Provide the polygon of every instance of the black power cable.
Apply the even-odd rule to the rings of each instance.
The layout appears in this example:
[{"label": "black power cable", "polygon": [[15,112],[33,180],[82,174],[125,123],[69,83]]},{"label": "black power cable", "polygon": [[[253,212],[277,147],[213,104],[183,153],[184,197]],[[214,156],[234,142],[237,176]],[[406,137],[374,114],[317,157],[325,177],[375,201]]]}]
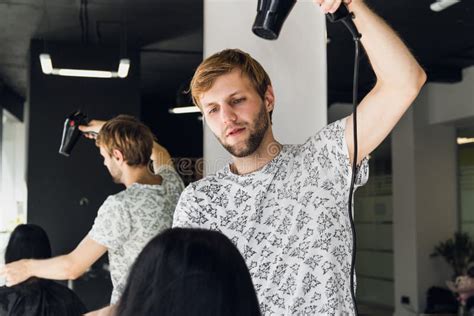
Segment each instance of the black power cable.
[{"label": "black power cable", "polygon": [[342,4],[337,11],[331,14],[327,14],[327,17],[330,22],[342,22],[350,32],[353,38],[355,45],[354,73],[353,76],[353,140],[354,144],[352,168],[351,182],[350,185],[348,201],[348,213],[352,235],[352,253],[350,275],[350,287],[351,297],[353,302],[355,314],[358,315],[358,311],[355,294],[355,287],[354,280],[356,256],[356,233],[352,209],[352,205],[354,192],[354,188],[357,175],[358,146],[357,127],[358,80],[359,74],[359,61],[360,41],[361,35],[358,31],[353,21],[354,17],[355,17],[353,13],[349,12],[346,6]]},{"label": "black power cable", "polygon": [[352,299],[356,315],[358,315],[358,311],[355,294],[354,278],[355,272],[356,250],[356,233],[352,209],[352,205],[355,182],[357,175],[357,161],[358,151],[357,128],[357,109],[359,64],[360,38],[354,38],[355,46],[355,53],[353,87],[353,127],[354,145],[351,182],[349,192],[348,210],[351,229],[352,235],[352,249],[351,272],[350,278],[351,294]]},{"label": "black power cable", "polygon": [[89,22],[88,5],[88,0],[83,0],[84,6],[84,15],[85,33],[85,41],[88,45],[89,39]]},{"label": "black power cable", "polygon": [[87,44],[89,41],[89,25],[88,4],[88,0],[81,0],[80,5],[79,18],[81,30],[81,40],[83,44]]},{"label": "black power cable", "polygon": [[84,31],[84,22],[83,15],[84,17],[83,1],[81,0],[79,14],[79,19],[81,30],[81,40],[83,44],[85,42]]}]

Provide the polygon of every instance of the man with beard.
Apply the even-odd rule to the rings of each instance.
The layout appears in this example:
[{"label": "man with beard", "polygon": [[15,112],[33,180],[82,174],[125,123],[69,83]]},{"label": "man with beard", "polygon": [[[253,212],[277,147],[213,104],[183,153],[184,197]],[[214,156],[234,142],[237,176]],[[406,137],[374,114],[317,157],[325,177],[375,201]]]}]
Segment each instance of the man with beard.
[{"label": "man with beard", "polygon": [[[94,135],[90,132],[97,133],[96,144],[100,149],[104,162],[114,182],[125,185],[126,189],[107,198],[98,211],[93,227],[88,234],[71,253],[53,258],[42,260],[25,259],[8,264],[0,271],[6,279],[6,286],[12,286],[22,282],[31,277],[60,280],[73,280],[81,276],[97,260],[108,251],[113,288],[111,303],[116,303],[123,291],[129,270],[135,259],[150,239],[163,230],[171,226],[174,209],[184,187],[181,179],[174,169],[168,152],[154,141],[154,137],[149,128],[131,116],[120,115],[106,122],[92,121],[89,125],[79,127],[88,135]],[[152,161],[156,173],[152,173],[149,166]]]},{"label": "man with beard", "polygon": [[[266,315],[354,315],[356,311],[351,294],[351,266],[352,238],[348,210],[349,190],[354,149],[352,115],[328,125],[301,145],[282,145],[274,138],[270,118],[276,101],[270,79],[262,66],[249,55],[239,50],[229,49],[215,54],[203,61],[196,71],[191,83],[191,91],[194,102],[200,109],[209,128],[232,156],[232,163],[213,174],[189,185],[182,194],[174,215],[173,226],[210,228],[221,231],[233,241],[244,256],[256,288],[262,313]],[[362,41],[377,78],[377,83],[358,106],[358,134],[361,141],[358,148],[356,187],[363,185],[368,179],[368,163],[364,158],[382,142],[417,96],[426,79],[426,74],[397,35],[360,0],[353,0],[348,6],[355,16],[354,22],[362,34]],[[342,4],[340,0],[316,0],[324,12],[333,12]]]}]

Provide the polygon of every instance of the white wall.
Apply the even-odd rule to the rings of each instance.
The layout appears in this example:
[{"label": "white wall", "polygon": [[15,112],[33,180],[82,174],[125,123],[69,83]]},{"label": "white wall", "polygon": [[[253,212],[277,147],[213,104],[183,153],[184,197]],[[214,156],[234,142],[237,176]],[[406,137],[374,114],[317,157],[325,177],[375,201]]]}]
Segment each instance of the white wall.
[{"label": "white wall", "polygon": [[395,297],[394,299],[396,312],[395,315],[402,315],[404,310],[400,303],[401,296],[409,296],[411,303],[411,307],[418,306],[418,284],[417,280],[418,268],[416,264],[417,260],[416,229],[416,184],[412,177],[415,173],[415,143],[413,129],[413,119],[412,110],[409,110],[398,124],[392,133],[392,152],[393,206],[394,210],[393,217],[394,262],[394,289]]},{"label": "white wall", "polygon": [[[274,41],[263,40],[254,35],[251,30],[256,13],[257,1],[251,0],[204,0],[204,56],[207,57],[225,48],[239,48],[249,53],[262,64],[270,76],[276,95],[276,103],[273,115],[273,130],[277,140],[283,143],[301,143],[326,124],[327,111],[327,75],[325,24],[325,18],[316,5],[310,1],[298,1],[285,24],[278,40]],[[230,157],[217,141],[211,131],[206,127],[204,131],[204,143],[205,173],[209,174],[221,167],[228,161]]]},{"label": "white wall", "polygon": [[430,112],[429,117],[430,123],[443,123],[474,118],[474,66],[463,70],[463,82],[452,84],[430,84],[430,92],[428,96],[428,101],[430,104]]},{"label": "white wall", "polygon": [[16,225],[18,221],[24,222],[26,219],[26,201],[27,203],[26,177],[25,130],[25,124],[19,121],[5,110],[3,110],[3,128],[1,142],[2,142],[1,163],[2,172],[0,180],[1,185],[0,190],[0,231],[5,231],[12,230]]},{"label": "white wall", "polygon": [[439,94],[437,85],[428,84],[396,127],[392,135],[393,196],[394,200],[394,268],[396,316],[413,315],[406,307],[400,304],[401,296],[410,296],[411,305],[407,307],[421,313],[426,305],[426,292],[432,286],[445,286],[445,281],[450,278],[452,272],[440,258],[429,258],[435,245],[448,238],[452,237],[457,228],[457,165],[456,130],[453,125],[430,124],[430,115],[433,108],[433,95]]}]

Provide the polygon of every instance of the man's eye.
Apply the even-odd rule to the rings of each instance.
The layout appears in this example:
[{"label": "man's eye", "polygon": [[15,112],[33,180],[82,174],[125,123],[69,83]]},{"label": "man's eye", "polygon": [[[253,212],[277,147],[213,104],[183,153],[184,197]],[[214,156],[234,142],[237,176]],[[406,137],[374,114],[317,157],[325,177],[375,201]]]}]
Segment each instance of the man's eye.
[{"label": "man's eye", "polygon": [[212,113],[216,112],[216,108],[210,108],[212,109],[208,110],[208,114],[212,114]]},{"label": "man's eye", "polygon": [[244,98],[240,98],[232,100],[232,104],[236,104],[240,103],[246,99]]}]

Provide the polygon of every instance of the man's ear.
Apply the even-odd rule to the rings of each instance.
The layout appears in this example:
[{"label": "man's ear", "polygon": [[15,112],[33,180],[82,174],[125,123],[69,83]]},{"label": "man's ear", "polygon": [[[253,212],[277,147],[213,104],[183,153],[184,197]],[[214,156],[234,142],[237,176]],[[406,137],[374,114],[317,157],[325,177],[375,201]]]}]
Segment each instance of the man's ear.
[{"label": "man's ear", "polygon": [[124,161],[124,158],[122,152],[117,149],[113,149],[112,154],[112,159],[119,163]]},{"label": "man's ear", "polygon": [[275,98],[273,88],[271,85],[268,85],[265,94],[265,101],[264,99],[266,110],[267,108],[267,112],[269,112],[273,111],[275,102]]}]

